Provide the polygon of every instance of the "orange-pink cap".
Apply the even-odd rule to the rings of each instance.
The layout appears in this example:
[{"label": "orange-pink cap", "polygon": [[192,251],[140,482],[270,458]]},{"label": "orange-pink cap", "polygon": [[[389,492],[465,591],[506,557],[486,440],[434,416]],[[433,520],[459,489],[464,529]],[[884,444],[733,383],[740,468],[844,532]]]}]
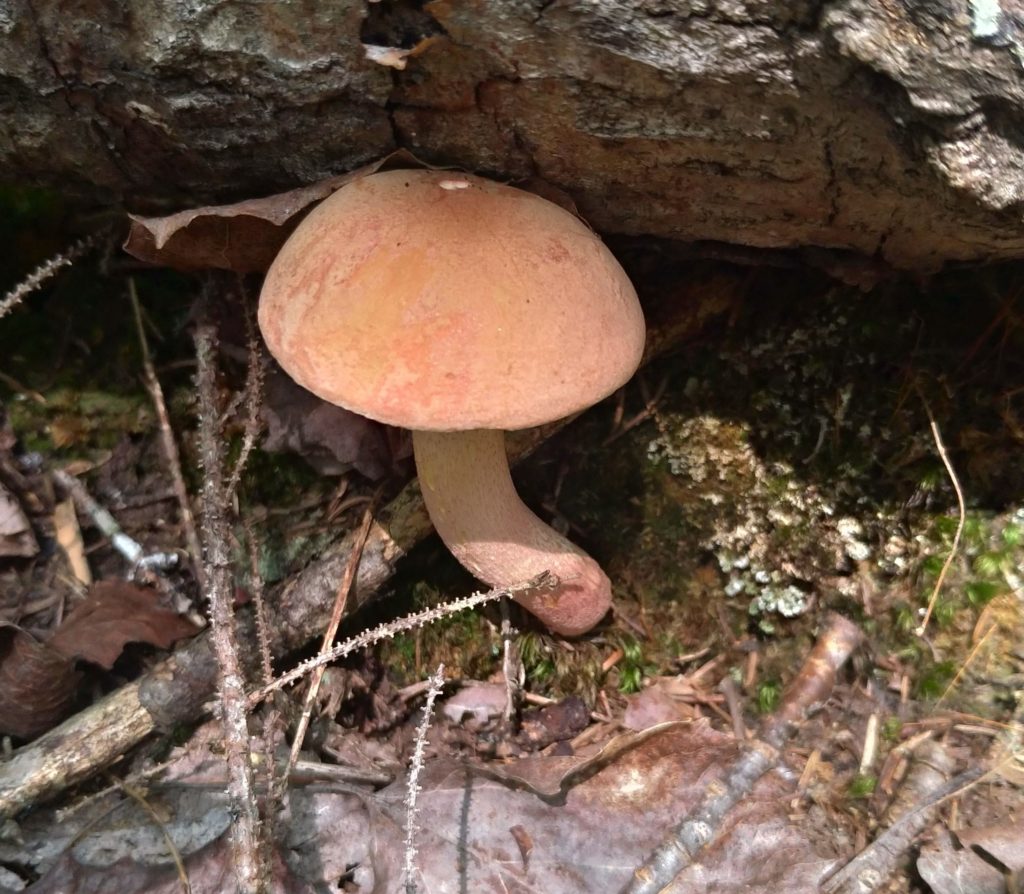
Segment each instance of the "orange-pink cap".
[{"label": "orange-pink cap", "polygon": [[519,429],[558,419],[593,404],[624,384],[638,367],[646,329],[637,296],[624,271],[598,237],[572,213],[533,194],[471,175],[423,170],[396,170],[371,175],[346,185],[312,211],[285,244],[267,274],[260,299],[259,322],[270,351],[295,381],[325,400],[386,423],[421,430]]}]

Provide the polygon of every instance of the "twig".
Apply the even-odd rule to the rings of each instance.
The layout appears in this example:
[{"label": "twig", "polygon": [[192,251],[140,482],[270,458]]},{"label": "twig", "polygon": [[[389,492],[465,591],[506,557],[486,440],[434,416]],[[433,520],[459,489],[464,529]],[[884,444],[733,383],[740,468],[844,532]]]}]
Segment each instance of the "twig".
[{"label": "twig", "polygon": [[[340,583],[336,592],[331,617],[321,641],[320,654],[328,652],[334,642],[346,605],[373,519],[373,511],[381,490],[379,490],[366,508]],[[318,690],[326,669],[325,665],[318,668],[313,672],[304,702],[303,710],[296,727],[288,763],[289,772],[295,766],[301,750]]]},{"label": "twig", "polygon": [[722,679],[717,687],[726,699],[733,727],[734,735],[739,743],[745,742],[747,738],[747,731],[743,716],[742,707],[738,689],[734,680],[727,674]]},{"label": "twig", "polygon": [[475,593],[469,596],[453,600],[419,612],[411,614],[363,632],[335,646],[328,651],[305,661],[276,679],[273,683],[249,695],[250,706],[257,704],[273,692],[283,689],[315,670],[366,647],[465,610],[478,607],[490,602],[538,589],[552,589],[558,586],[558,577],[546,571],[530,580],[504,588]]},{"label": "twig", "polygon": [[930,422],[931,432],[941,459],[949,476],[956,494],[958,504],[959,518],[957,527],[951,547],[937,579],[929,600],[924,618],[914,633],[918,636],[923,636],[928,624],[944,580],[957,552],[966,521],[965,501],[959,481],[944,446],[939,429],[926,400],[924,404]]},{"label": "twig", "polygon": [[89,515],[102,534],[108,538],[116,551],[134,568],[165,570],[176,566],[179,558],[177,554],[160,552],[147,555],[140,544],[124,532],[114,517],[90,495],[83,483],[63,470],[54,470],[53,477],[71,496],[79,510]]},{"label": "twig", "polygon": [[260,547],[257,535],[252,525],[245,523],[250,563],[250,593],[259,649],[261,684],[268,685],[273,679],[272,654],[264,592],[263,578],[260,572]]},{"label": "twig", "polygon": [[978,640],[965,660],[958,669],[957,672],[935,704],[936,708],[942,704],[950,693],[959,683],[973,662],[979,652],[985,645],[990,637],[998,628],[998,622],[993,622],[986,631],[982,637]]},{"label": "twig", "polygon": [[200,587],[204,586],[201,548],[182,471],[179,451],[170,423],[162,388],[153,366],[143,325],[140,304],[134,279],[129,277],[128,282],[130,299],[132,306],[142,358],[145,385],[156,410],[162,446],[171,477],[174,494],[178,503],[187,546]]},{"label": "twig", "polygon": [[916,838],[932,821],[936,810],[944,801],[957,796],[976,784],[987,771],[985,767],[975,766],[963,772],[933,792],[877,838],[870,846],[825,881],[821,890],[825,894],[869,894],[877,889],[886,881]]},{"label": "twig", "polygon": [[828,625],[798,674],[786,690],[779,709],[762,730],[762,740],[750,743],[721,782],[708,789],[701,801],[675,828],[669,836],[634,873],[634,877],[623,890],[623,894],[655,894],[670,884],[685,867],[693,863],[702,849],[713,841],[727,812],[751,791],[758,779],[778,763],[780,750],[792,733],[796,723],[812,708],[826,699],[834,687],[837,672],[861,641],[862,633],[853,623],[837,615],[832,615]]},{"label": "twig", "polygon": [[879,726],[879,716],[876,711],[869,715],[865,730],[862,753],[858,772],[862,775],[867,774],[874,765],[877,753]]},{"label": "twig", "polygon": [[232,576],[228,542],[229,531],[225,515],[225,502],[223,442],[217,424],[215,351],[215,334],[212,324],[203,318],[196,329],[195,338],[197,363],[196,384],[199,411],[198,428],[201,461],[203,465],[202,514],[206,590],[212,627],[212,643],[218,666],[219,707],[225,740],[225,755],[229,776],[227,791],[234,817],[229,834],[234,870],[241,894],[251,894],[261,889],[264,876],[259,859],[259,815],[253,775],[244,683],[235,635]]},{"label": "twig", "polygon": [[502,600],[500,604],[501,622],[500,633],[502,640],[502,671],[504,679],[506,699],[503,714],[505,722],[511,724],[517,716],[517,710],[523,683],[523,665],[514,635],[515,631],[512,626],[509,608],[507,602]]},{"label": "twig", "polygon": [[86,254],[99,240],[99,234],[93,234],[77,241],[63,252],[56,255],[40,265],[21,281],[0,300],[0,320],[4,317],[27,296],[38,289],[65,267],[69,266]]},{"label": "twig", "polygon": [[146,799],[140,790],[128,783],[112,779],[115,788],[123,792],[135,801],[145,812],[159,829],[165,842],[178,874],[183,894],[191,894],[192,890],[182,856],[161,817],[153,807]]},{"label": "twig", "polygon": [[427,737],[432,719],[434,704],[444,685],[444,666],[442,662],[428,680],[429,685],[423,710],[423,715],[416,732],[414,749],[406,789],[406,832],[404,846],[404,862],[403,873],[405,894],[416,894],[417,886],[415,880],[416,868],[415,863],[417,851],[415,840],[418,829],[417,822],[417,800],[421,787],[418,781],[424,766],[424,757]]}]

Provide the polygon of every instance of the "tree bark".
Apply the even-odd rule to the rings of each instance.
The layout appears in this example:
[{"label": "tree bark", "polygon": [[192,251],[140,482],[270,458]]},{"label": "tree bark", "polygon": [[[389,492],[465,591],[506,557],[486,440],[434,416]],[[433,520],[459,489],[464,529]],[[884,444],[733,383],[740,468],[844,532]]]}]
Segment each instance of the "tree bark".
[{"label": "tree bark", "polygon": [[[74,0],[12,0],[0,10],[0,167],[11,181],[37,180],[71,190],[88,205],[122,202],[143,213],[266,194],[345,171],[404,146],[433,164],[449,164],[501,178],[540,176],[570,193],[588,220],[602,232],[731,243],[772,249],[825,248],[916,270],[934,269],[944,262],[1010,259],[1024,254],[1024,8],[1019,0],[840,0],[824,3],[775,0],[516,0],[354,3],[248,3],[241,0]],[[398,48],[398,52],[368,51],[403,70],[367,58],[367,46]]]}]

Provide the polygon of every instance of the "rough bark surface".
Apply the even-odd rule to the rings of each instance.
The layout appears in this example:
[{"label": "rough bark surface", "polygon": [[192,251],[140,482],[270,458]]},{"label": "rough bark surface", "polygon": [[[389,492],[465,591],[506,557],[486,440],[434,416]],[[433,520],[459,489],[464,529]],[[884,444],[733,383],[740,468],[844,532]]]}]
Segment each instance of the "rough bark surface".
[{"label": "rough bark surface", "polygon": [[[736,243],[769,248],[821,247],[875,258],[898,267],[928,269],[948,260],[985,260],[1024,256],[1024,4],[1019,0],[843,0],[821,3],[768,0],[437,0],[431,3],[250,3],[243,0],[10,0],[0,6],[0,166],[7,179],[44,181],[71,187],[94,204],[121,201],[144,212],[259,195],[345,171],[403,146],[429,161],[509,178],[537,175],[569,191],[589,220],[602,232]],[[367,58],[366,45],[413,49],[401,71]]]}]

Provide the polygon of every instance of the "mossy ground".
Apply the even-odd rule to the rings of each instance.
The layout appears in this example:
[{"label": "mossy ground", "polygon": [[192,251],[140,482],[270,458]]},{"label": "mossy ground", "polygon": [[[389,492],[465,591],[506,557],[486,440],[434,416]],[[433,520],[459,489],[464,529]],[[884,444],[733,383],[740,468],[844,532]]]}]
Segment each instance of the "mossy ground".
[{"label": "mossy ground", "polygon": [[[815,282],[799,299],[766,294],[723,330],[645,370],[650,391],[664,378],[668,384],[652,419],[610,442],[613,406],[600,405],[539,453],[517,474],[525,498],[544,518],[562,526],[603,563],[615,583],[617,620],[569,649],[534,630],[525,647],[530,684],[547,691],[592,694],[603,684],[633,689],[640,673],[674,673],[684,653],[758,650],[760,688],[768,702],[799,665],[824,612],[832,608],[853,616],[869,631],[873,653],[901,662],[923,707],[945,695],[945,705],[993,717],[1007,708],[1022,657],[1011,647],[1022,634],[1020,576],[1024,561],[1024,466],[1018,460],[1024,440],[1015,419],[1024,411],[1022,331],[1005,307],[1018,291],[1014,272],[1002,270],[949,275],[924,292],[906,282],[874,295]],[[441,658],[485,670],[498,667],[493,628],[457,622],[463,641],[451,630],[420,636],[418,674]],[[930,412],[967,498],[964,535],[937,597],[925,637],[916,634],[958,524],[956,496],[932,435]],[[417,586],[425,562],[433,579],[445,560],[433,544],[395,585],[399,598]],[[629,665],[603,675],[599,665],[624,637],[633,645]],[[635,382],[626,398],[633,410],[641,408]]]}]

